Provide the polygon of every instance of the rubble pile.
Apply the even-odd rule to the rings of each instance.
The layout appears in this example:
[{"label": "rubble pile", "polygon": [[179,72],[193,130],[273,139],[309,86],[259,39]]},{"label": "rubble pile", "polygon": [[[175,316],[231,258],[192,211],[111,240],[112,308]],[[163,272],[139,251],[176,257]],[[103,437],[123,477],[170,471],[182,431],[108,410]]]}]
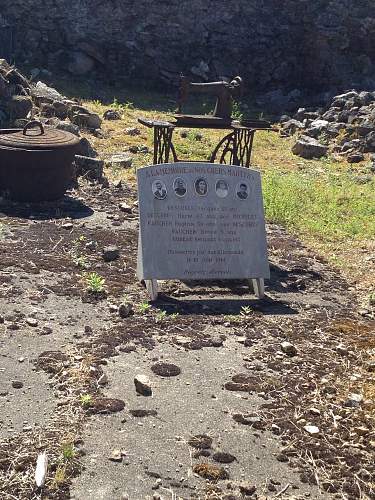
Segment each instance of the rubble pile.
[{"label": "rubble pile", "polygon": [[314,110],[301,107],[293,117],[285,116],[281,118],[283,135],[288,136],[298,133],[299,137],[293,148],[295,154],[308,159],[321,157],[331,152],[344,157],[351,163],[357,163],[365,159],[365,153],[375,153],[375,92],[358,91],[352,90],[343,94],[335,95],[327,107]]},{"label": "rubble pile", "polygon": [[[6,60],[0,58],[0,128],[23,128],[30,119],[37,119],[47,126],[67,131],[79,136],[81,128],[97,134],[101,126],[102,119],[96,114],[83,107],[78,101],[68,99],[53,88],[40,81],[33,83],[14,67],[8,64]],[[83,175],[89,179],[103,182],[103,162],[96,160],[97,154],[87,139],[82,137],[79,145],[77,165],[77,175]]]}]

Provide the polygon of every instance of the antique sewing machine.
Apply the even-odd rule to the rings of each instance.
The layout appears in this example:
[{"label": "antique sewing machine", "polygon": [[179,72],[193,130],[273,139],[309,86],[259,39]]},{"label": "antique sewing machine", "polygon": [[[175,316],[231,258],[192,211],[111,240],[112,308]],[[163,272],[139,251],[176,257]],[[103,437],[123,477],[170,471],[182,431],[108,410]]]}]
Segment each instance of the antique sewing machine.
[{"label": "antique sewing machine", "polygon": [[[242,77],[236,76],[230,83],[224,80],[206,83],[191,83],[185,76],[181,75],[180,80],[178,103],[178,114],[174,115],[178,125],[182,125],[189,126],[194,125],[198,126],[205,125],[211,125],[213,124],[227,126],[235,119],[232,118],[233,100],[241,98],[243,91],[243,86]],[[212,115],[190,115],[182,114],[182,107],[185,103],[190,93],[197,93],[216,96],[217,99],[214,111]]]},{"label": "antique sewing machine", "polygon": [[[167,121],[153,120],[142,118],[137,119],[140,123],[154,130],[154,164],[168,163],[173,158],[174,163],[179,161],[173,142],[173,132],[177,128],[226,129],[231,131],[216,145],[209,158],[209,162],[233,165],[250,166],[254,135],[257,130],[267,130],[272,131],[270,123],[264,120],[250,119],[237,119],[232,116],[234,100],[238,100],[243,94],[243,80],[238,76],[229,81],[220,81],[205,83],[192,83],[185,77],[181,75],[178,100],[178,113],[173,115],[173,119]],[[197,93],[216,96],[216,104],[213,114],[199,115],[182,114],[182,108],[190,93]]]}]

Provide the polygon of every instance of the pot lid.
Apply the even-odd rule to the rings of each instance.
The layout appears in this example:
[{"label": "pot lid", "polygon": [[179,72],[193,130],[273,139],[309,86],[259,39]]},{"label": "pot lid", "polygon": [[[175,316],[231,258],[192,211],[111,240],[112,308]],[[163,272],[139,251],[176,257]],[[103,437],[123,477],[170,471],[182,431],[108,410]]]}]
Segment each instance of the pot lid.
[{"label": "pot lid", "polygon": [[16,130],[10,134],[8,130],[6,134],[0,134],[0,145],[16,149],[35,150],[47,150],[64,148],[76,146],[80,141],[80,139],[74,135],[68,132],[51,128],[49,129],[44,129],[42,123],[34,120],[27,124],[22,131],[16,129]]}]

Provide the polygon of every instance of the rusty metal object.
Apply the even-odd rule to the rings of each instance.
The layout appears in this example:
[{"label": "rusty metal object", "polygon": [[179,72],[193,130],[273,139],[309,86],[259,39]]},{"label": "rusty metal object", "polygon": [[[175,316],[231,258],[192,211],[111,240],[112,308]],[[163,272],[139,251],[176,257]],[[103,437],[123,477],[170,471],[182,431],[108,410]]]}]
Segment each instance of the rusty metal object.
[{"label": "rusty metal object", "polygon": [[35,202],[55,200],[63,196],[74,175],[73,159],[80,139],[72,134],[61,130],[51,129],[45,130],[40,122],[32,121],[27,124],[23,130],[0,130],[0,189],[12,199],[18,201],[30,201]]},{"label": "rusty metal object", "polygon": [[[253,127],[243,126],[241,123],[233,121],[229,124],[219,123],[215,121],[198,124],[193,121],[183,127],[191,128],[231,130],[218,144],[213,151],[208,160],[212,163],[217,162],[223,164],[243,166],[250,167],[254,135],[257,130],[278,131],[270,128],[270,123],[263,120],[249,120],[245,122]],[[173,143],[173,133],[176,128],[184,126],[177,123],[173,123],[162,121],[155,121],[142,118],[138,118],[139,123],[154,129],[154,164],[167,163],[172,160],[176,162],[180,161],[177,156]]]},{"label": "rusty metal object", "polygon": [[203,116],[197,115],[181,115],[182,111],[182,107],[186,100],[190,92],[195,93],[202,93],[208,95],[215,95],[217,99],[214,111],[212,116],[225,121],[232,121],[233,99],[237,99],[241,97],[243,92],[243,86],[242,77],[236,76],[231,82],[222,81],[203,83],[193,83],[181,74],[180,81],[178,104],[178,115],[176,115],[176,119],[182,123],[184,117],[195,117],[197,121],[207,119],[207,115]]}]

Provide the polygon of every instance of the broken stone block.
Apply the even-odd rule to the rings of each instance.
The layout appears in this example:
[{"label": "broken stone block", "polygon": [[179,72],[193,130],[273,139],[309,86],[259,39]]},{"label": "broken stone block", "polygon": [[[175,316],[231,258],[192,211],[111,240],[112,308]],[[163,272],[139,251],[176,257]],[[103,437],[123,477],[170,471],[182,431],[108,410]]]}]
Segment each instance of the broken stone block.
[{"label": "broken stone block", "polygon": [[137,394],[138,393],[144,396],[150,396],[152,395],[152,391],[151,384],[147,376],[139,374],[141,375],[135,375],[134,381]]},{"label": "broken stone block", "polygon": [[301,136],[293,147],[292,152],[296,155],[300,156],[307,159],[319,158],[326,155],[328,150],[328,147],[322,144],[314,138],[306,136]]},{"label": "broken stone block", "polygon": [[133,162],[133,158],[127,154],[125,153],[119,153],[112,156],[107,163],[108,166],[114,168],[129,168],[131,167]]},{"label": "broken stone block", "polygon": [[84,177],[90,180],[102,181],[103,175],[104,161],[94,158],[85,157],[85,156],[76,155],[75,157],[76,173],[77,177],[80,176]]}]

